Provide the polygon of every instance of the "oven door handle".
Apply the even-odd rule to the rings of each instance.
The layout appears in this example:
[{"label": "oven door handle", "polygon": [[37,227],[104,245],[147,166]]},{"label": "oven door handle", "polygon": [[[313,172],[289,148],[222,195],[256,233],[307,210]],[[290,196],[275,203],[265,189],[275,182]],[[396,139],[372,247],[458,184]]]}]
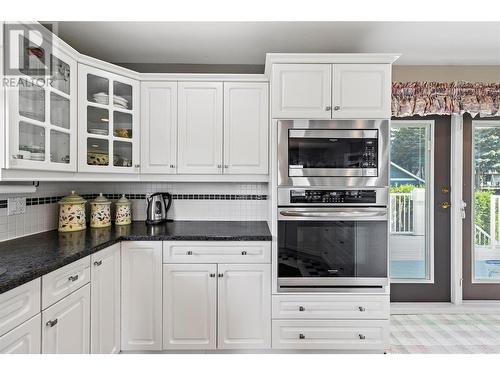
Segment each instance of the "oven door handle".
[{"label": "oven door handle", "polygon": [[343,210],[297,210],[291,209],[289,210],[283,210],[279,211],[280,216],[291,218],[304,218],[315,219],[313,218],[332,220],[350,220],[354,221],[359,220],[387,220],[387,209],[361,210],[357,209],[349,210],[341,209]]}]

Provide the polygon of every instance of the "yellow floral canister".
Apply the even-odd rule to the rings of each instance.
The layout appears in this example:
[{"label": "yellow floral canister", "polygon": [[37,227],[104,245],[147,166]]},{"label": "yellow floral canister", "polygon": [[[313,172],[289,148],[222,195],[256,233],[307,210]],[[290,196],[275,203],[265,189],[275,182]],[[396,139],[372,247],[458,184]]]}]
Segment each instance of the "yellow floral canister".
[{"label": "yellow floral canister", "polygon": [[59,202],[59,223],[58,230],[61,232],[69,232],[78,231],[82,230],[86,228],[85,205],[86,201],[81,197],[74,192],[76,191],[72,191],[71,194],[63,198]]},{"label": "yellow floral canister", "polygon": [[101,228],[111,226],[111,217],[110,210],[111,202],[101,193],[91,202],[91,219],[90,224],[91,228]]},{"label": "yellow floral canister", "polygon": [[123,194],[121,198],[116,202],[116,211],[115,224],[118,225],[126,225],[130,224],[132,219],[131,210],[131,204],[130,200],[127,199],[124,194]]}]

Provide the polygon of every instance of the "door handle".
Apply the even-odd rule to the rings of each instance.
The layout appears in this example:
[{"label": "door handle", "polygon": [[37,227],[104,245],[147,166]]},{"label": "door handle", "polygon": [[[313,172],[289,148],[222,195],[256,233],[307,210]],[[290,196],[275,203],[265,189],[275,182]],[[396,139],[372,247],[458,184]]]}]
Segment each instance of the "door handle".
[{"label": "door handle", "polygon": [[46,326],[48,327],[52,327],[56,325],[58,323],[58,319],[56,318],[57,319],[47,321]]},{"label": "door handle", "polygon": [[440,206],[441,208],[446,209],[450,208],[451,206],[451,204],[447,201],[445,201],[441,203]]}]

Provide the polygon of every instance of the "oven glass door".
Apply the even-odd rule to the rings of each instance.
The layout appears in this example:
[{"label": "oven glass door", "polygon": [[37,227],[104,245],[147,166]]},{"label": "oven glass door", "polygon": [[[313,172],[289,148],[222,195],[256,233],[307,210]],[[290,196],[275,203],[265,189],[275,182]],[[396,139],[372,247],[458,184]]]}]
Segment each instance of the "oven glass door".
[{"label": "oven glass door", "polygon": [[288,141],[288,163],[290,176],[378,176],[378,144],[377,131],[318,130],[310,131],[290,130]]},{"label": "oven glass door", "polygon": [[278,225],[278,278],[387,278],[387,221],[357,221],[341,220],[337,221],[305,220],[279,220]]}]

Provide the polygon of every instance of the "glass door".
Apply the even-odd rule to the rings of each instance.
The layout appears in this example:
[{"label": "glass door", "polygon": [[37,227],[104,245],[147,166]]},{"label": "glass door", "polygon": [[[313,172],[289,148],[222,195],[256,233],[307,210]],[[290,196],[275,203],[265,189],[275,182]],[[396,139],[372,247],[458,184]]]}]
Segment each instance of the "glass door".
[{"label": "glass door", "polygon": [[392,119],[391,124],[390,212],[390,233],[389,240],[390,258],[391,302],[449,302],[451,289],[450,274],[450,239],[451,228],[450,221],[450,148],[451,116],[416,116],[408,119]]},{"label": "glass door", "polygon": [[138,82],[118,75],[83,65],[79,65],[80,93],[80,106],[79,110],[80,120],[79,132],[82,144],[84,148],[79,156],[79,167],[80,171],[97,172],[111,172],[134,173],[139,172],[138,157],[138,135],[136,129]]},{"label": "glass door", "polygon": [[466,204],[466,216],[463,229],[463,300],[469,300],[500,299],[500,119],[472,119],[468,114],[464,118],[464,189],[463,193]]},{"label": "glass door", "polygon": [[9,147],[8,168],[17,169],[47,170],[56,171],[76,171],[76,65],[76,61],[54,45],[49,53],[39,47],[30,46],[28,40],[20,41],[25,61],[37,60],[30,62],[46,65],[46,76],[40,77],[28,76],[29,71],[20,70],[16,87],[8,87],[9,129]]}]

